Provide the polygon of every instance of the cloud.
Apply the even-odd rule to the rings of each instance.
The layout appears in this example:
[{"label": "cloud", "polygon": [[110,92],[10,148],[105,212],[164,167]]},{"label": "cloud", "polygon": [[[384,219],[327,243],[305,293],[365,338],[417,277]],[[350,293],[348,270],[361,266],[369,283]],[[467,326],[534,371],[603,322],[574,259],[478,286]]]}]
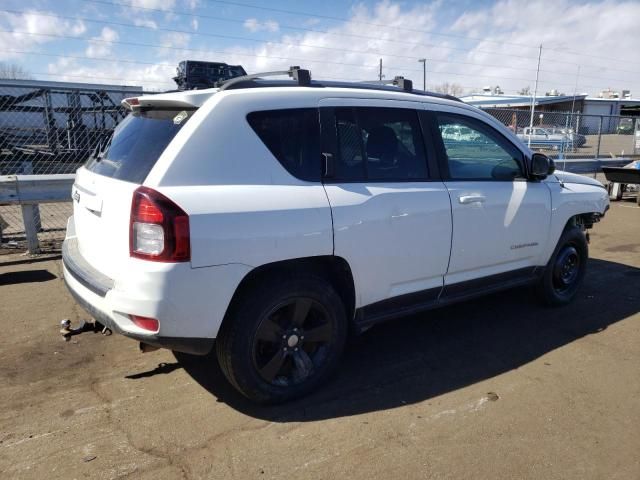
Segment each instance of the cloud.
[{"label": "cloud", "polygon": [[[27,11],[22,13],[16,13],[0,12],[0,29],[10,32],[0,32],[0,44],[13,49],[23,50],[57,40],[53,35],[79,36],[86,32],[86,25],[81,21],[72,21],[62,20],[54,17],[52,12],[43,12]],[[16,58],[20,55],[13,53],[4,48],[0,52],[0,59]]]},{"label": "cloud", "polygon": [[258,21],[256,18],[247,18],[243,24],[244,28],[254,33],[259,31],[276,32],[279,30],[279,26],[278,22],[271,20],[267,20],[263,22]]},{"label": "cloud", "polygon": [[163,34],[159,42],[160,46],[166,47],[179,48],[184,48],[188,47],[191,37],[189,34],[182,33],[176,32],[172,32]]},{"label": "cloud", "polygon": [[[432,88],[445,82],[460,84],[466,91],[480,90],[484,85],[499,85],[507,93],[514,93],[529,84],[533,90],[537,60],[537,45],[544,43],[539,91],[544,92],[554,88],[566,92],[573,91],[578,62],[582,66],[578,89],[595,93],[610,85],[640,91],[636,46],[640,38],[636,20],[640,17],[640,2],[604,0],[596,3],[575,4],[569,0],[499,0],[489,7],[482,3],[458,12],[446,9],[447,22],[443,21],[446,4],[437,1],[408,8],[404,4],[388,1],[379,2],[371,9],[360,3],[351,10],[348,21],[319,32],[286,34],[252,48],[239,46],[230,50],[227,63],[242,63],[249,72],[279,70],[293,64],[310,67],[314,78],[357,80],[369,80],[377,78],[379,58],[383,59],[383,73],[387,79],[399,75],[412,79],[421,87],[422,67],[418,62],[418,58],[427,58],[427,87]],[[244,22],[245,29],[259,31],[261,22],[253,18]],[[610,58],[628,59],[621,63]]]},{"label": "cloud", "polygon": [[[338,12],[336,16],[348,16],[347,22],[321,22],[317,32],[291,32],[273,20],[247,19],[239,29],[251,32],[270,32],[269,41],[222,46],[194,33],[154,33],[156,45],[177,48],[195,48],[197,53],[156,48],[154,60],[172,67],[96,62],[75,62],[63,69],[57,62],[54,67],[65,73],[83,72],[96,78],[117,76],[154,88],[170,88],[175,64],[186,57],[243,65],[248,72],[280,70],[294,64],[309,68],[316,79],[371,80],[377,78],[379,58],[383,60],[383,73],[387,79],[400,75],[413,79],[416,86],[422,87],[422,66],[417,59],[427,57],[427,87],[433,88],[446,82],[462,85],[465,91],[477,90],[486,85],[498,85],[507,93],[514,93],[528,85],[533,89],[539,44],[544,43],[539,91],[543,93],[554,88],[568,93],[573,91],[578,63],[581,69],[578,90],[597,93],[604,88],[630,88],[635,95],[640,94],[640,62],[636,50],[640,37],[637,21],[640,16],[640,1],[598,0],[579,5],[569,0],[498,0],[491,4],[471,4],[462,12],[443,0],[413,5],[386,0],[369,7],[360,2],[346,13]],[[4,29],[65,32],[86,30],[82,22],[43,21],[41,17],[37,26],[31,25],[23,18],[19,27],[11,24]],[[20,40],[36,42],[28,37],[0,36],[1,45],[21,45]],[[190,23],[194,31],[206,31],[203,19],[200,25]],[[0,22],[8,24],[10,15],[0,15]],[[169,3],[189,6],[189,0]],[[143,50],[136,50],[137,58],[143,58]],[[42,36],[41,43],[52,41]]]},{"label": "cloud", "polygon": [[175,84],[170,78],[175,75],[175,67],[178,62],[171,62],[170,64],[146,65],[125,64],[117,62],[82,62],[76,59],[62,58],[48,65],[47,70],[52,76],[50,80],[117,85],[127,85],[144,86],[146,90],[162,91],[176,88]]},{"label": "cloud", "polygon": [[194,31],[197,31],[199,27],[199,24],[197,18],[193,18],[191,22],[191,26]]},{"label": "cloud", "polygon": [[171,10],[175,5],[175,0],[128,0],[127,4],[129,4],[133,7],[137,7],[149,9],[167,10]]},{"label": "cloud", "polygon": [[103,27],[100,35],[89,40],[89,44],[85,52],[86,56],[93,58],[105,57],[111,54],[113,44],[109,43],[119,40],[119,34],[114,30],[108,27]]},{"label": "cloud", "polygon": [[158,26],[156,22],[150,19],[140,18],[134,18],[134,25],[137,26],[149,28],[154,29],[154,30],[158,28]]}]

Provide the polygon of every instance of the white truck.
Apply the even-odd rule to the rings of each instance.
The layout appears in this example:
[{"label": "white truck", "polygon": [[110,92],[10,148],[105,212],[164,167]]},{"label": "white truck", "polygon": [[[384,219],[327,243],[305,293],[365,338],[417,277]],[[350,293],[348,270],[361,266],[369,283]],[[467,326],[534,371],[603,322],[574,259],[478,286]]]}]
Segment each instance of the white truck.
[{"label": "white truck", "polygon": [[[234,79],[217,88],[135,97],[123,102],[132,112],[118,127],[109,143],[78,171],[73,191],[74,207],[63,248],[64,281],[77,301],[102,324],[143,344],[203,355],[214,346],[224,374],[241,393],[258,402],[281,402],[313,390],[335,370],[349,332],[361,332],[380,322],[521,285],[535,285],[538,297],[547,304],[562,305],[573,300],[584,276],[588,258],[587,230],[605,214],[609,199],[603,185],[589,178],[555,171],[551,159],[532,152],[511,132],[492,117],[451,97],[416,91],[405,80],[400,87],[312,81],[307,71],[292,69],[293,80]],[[449,127],[473,136],[474,142],[441,135]]]}]

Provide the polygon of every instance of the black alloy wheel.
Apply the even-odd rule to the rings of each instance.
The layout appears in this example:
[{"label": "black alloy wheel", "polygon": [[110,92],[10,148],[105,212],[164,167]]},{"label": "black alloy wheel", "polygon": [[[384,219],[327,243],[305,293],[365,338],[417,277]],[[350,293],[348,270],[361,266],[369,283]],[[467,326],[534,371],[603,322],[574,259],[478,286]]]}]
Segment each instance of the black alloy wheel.
[{"label": "black alloy wheel", "polygon": [[335,371],[346,342],[348,327],[347,315],[341,298],[327,279],[311,274],[277,274],[259,279],[247,286],[235,300],[221,327],[216,343],[218,361],[224,374],[233,386],[245,396],[258,403],[278,403],[302,396],[314,390]]},{"label": "black alloy wheel", "polygon": [[331,341],[333,328],[327,311],[319,302],[307,297],[297,297],[278,304],[262,319],[255,333],[253,345],[253,360],[254,366],[263,380],[273,385],[285,387],[302,383],[315,374],[327,361],[328,346]]}]

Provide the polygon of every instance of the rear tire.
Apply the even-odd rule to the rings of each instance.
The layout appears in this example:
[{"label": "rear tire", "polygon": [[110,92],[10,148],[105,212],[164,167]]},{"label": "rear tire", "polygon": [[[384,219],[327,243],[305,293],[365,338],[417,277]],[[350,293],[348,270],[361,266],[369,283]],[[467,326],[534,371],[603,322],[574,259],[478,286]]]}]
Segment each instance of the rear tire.
[{"label": "rear tire", "polygon": [[559,306],[569,304],[576,295],[579,288],[582,283],[586,269],[586,265],[588,258],[588,245],[584,232],[579,227],[573,226],[565,229],[541,277],[536,286],[536,295],[543,304],[551,306]]},{"label": "rear tire", "polygon": [[345,345],[348,324],[343,303],[329,282],[319,276],[273,276],[250,287],[236,300],[224,322],[217,340],[217,354],[221,369],[231,384],[245,396],[258,403],[279,403],[307,394],[319,386],[335,370]]}]

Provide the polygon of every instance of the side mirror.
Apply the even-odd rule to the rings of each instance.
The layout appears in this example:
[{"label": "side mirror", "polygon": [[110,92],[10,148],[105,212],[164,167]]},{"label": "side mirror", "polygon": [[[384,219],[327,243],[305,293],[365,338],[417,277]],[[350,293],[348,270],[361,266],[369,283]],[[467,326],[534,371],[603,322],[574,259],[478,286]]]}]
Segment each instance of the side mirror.
[{"label": "side mirror", "polygon": [[531,158],[529,172],[530,170],[530,175],[533,179],[542,180],[555,171],[555,164],[552,159],[543,154],[539,153],[534,153]]}]

